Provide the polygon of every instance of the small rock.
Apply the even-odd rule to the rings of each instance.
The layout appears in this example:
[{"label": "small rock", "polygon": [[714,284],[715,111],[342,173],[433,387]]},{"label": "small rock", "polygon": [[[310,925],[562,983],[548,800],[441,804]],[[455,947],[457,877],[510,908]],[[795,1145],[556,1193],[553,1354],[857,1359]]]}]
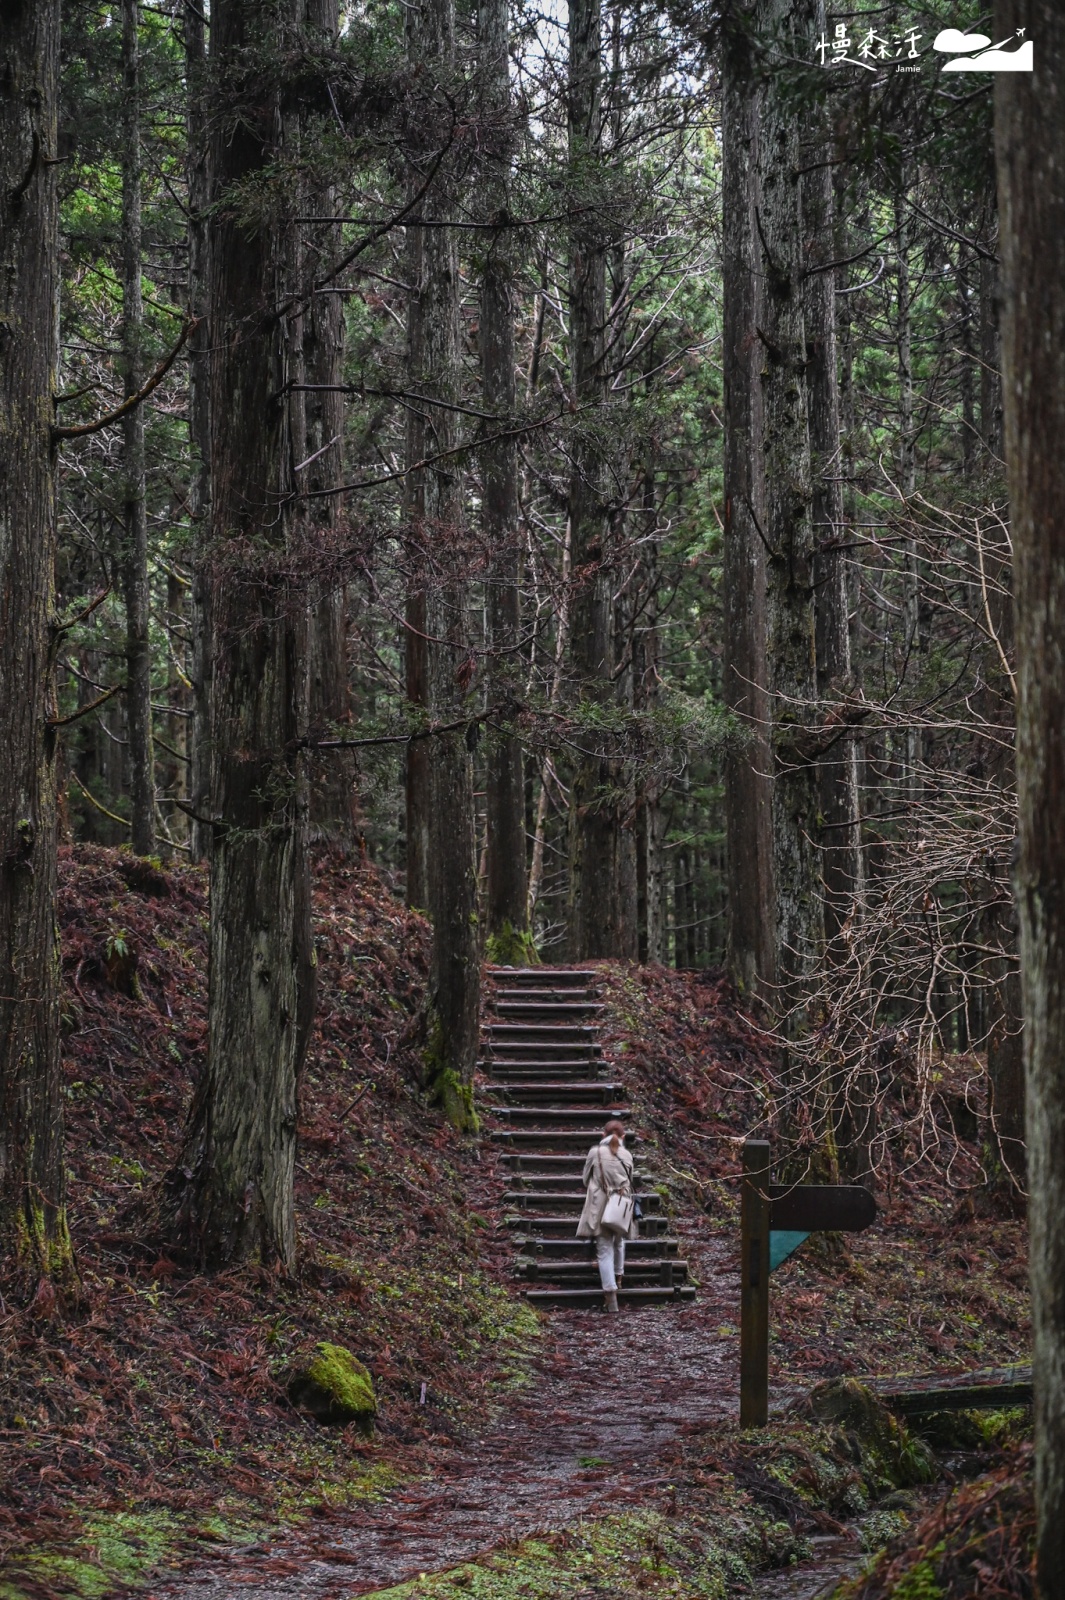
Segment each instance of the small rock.
[{"label": "small rock", "polygon": [[331,1426],[344,1426],[355,1421],[368,1434],[373,1428],[377,1407],[371,1374],[364,1364],[344,1347],[319,1342],[312,1358],[293,1372],[288,1384],[288,1394],[294,1405],[310,1413],[318,1422]]}]

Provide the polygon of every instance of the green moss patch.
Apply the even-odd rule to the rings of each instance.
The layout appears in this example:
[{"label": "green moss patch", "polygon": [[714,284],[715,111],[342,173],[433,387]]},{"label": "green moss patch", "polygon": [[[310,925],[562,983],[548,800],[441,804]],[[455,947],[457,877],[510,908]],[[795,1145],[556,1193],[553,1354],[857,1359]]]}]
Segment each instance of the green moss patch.
[{"label": "green moss patch", "polygon": [[750,1579],[748,1567],[741,1551],[653,1510],[610,1517],[499,1549],[474,1562],[373,1593],[373,1600],[513,1600],[577,1600],[602,1590],[619,1599],[652,1595],[662,1600],[721,1600]]},{"label": "green moss patch", "polygon": [[361,1361],[342,1346],[320,1341],[310,1362],[293,1373],[288,1384],[288,1393],[294,1404],[327,1425],[338,1426],[357,1423],[364,1432],[371,1432],[376,1415],[377,1405],[371,1373]]},{"label": "green moss patch", "polygon": [[539,966],[541,962],[531,930],[527,928],[516,930],[509,922],[505,922],[501,930],[488,936],[485,947],[485,958],[490,964],[513,967],[528,967]]}]

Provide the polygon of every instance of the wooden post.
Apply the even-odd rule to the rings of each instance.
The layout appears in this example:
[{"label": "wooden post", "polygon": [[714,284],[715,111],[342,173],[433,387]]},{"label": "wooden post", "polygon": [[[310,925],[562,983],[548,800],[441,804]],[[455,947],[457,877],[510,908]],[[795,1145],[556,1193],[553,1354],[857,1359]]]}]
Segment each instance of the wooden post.
[{"label": "wooden post", "polygon": [[767,1140],[748,1138],[743,1145],[743,1176],[741,1202],[741,1334],[740,1421],[743,1428],[764,1426],[768,1419],[769,1243],[770,1221],[770,1148]]}]

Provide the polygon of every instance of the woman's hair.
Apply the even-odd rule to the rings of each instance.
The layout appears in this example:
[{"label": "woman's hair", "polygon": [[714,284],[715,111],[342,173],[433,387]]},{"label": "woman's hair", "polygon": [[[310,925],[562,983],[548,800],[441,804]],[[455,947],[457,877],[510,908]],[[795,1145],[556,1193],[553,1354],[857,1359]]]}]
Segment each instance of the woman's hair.
[{"label": "woman's hair", "polygon": [[610,1136],[610,1146],[612,1154],[616,1154],[619,1146],[619,1140],[624,1137],[626,1130],[622,1122],[616,1119],[612,1119],[605,1124],[604,1131],[604,1137]]}]

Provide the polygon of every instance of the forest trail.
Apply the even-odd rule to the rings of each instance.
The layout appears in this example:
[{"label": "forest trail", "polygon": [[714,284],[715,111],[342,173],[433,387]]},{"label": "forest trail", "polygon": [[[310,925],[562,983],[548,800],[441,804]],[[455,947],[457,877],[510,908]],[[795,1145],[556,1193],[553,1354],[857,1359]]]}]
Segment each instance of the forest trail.
[{"label": "forest trail", "polygon": [[361,1507],[267,1545],[219,1551],[215,1560],[175,1582],[151,1589],[156,1600],[221,1600],[237,1592],[245,1600],[275,1600],[295,1595],[331,1600],[369,1592],[427,1572],[438,1572],[500,1544],[564,1525],[580,1516],[646,1504],[667,1493],[674,1448],[684,1434],[725,1418],[736,1409],[739,1349],[731,1326],[738,1289],[719,1241],[702,1246],[692,1238],[689,1253],[699,1255],[699,1299],[666,1315],[650,1308],[629,1310],[615,1319],[591,1312],[563,1312],[552,1317],[528,1384],[513,1394],[485,1436],[442,1449],[426,1475],[377,1503]]},{"label": "forest trail", "polygon": [[[737,1286],[725,1243],[691,1218],[667,1224],[658,1191],[643,1193],[649,1224],[618,1318],[602,1316],[594,1260],[573,1238],[581,1202],[579,1167],[605,1116],[625,1111],[610,1073],[603,1076],[595,1017],[600,1008],[587,995],[586,974],[542,969],[534,974],[497,973],[496,1016],[486,1023],[482,1102],[508,1101],[490,1111],[490,1136],[507,1150],[509,1222],[515,1229],[520,1276],[536,1265],[553,1288],[533,1287],[529,1300],[554,1310],[526,1384],[512,1394],[484,1436],[441,1447],[427,1473],[387,1497],[268,1544],[226,1551],[174,1584],[152,1589],[158,1600],[220,1600],[236,1592],[247,1600],[275,1600],[292,1595],[339,1600],[450,1567],[501,1544],[562,1526],[581,1516],[647,1504],[668,1493],[670,1465],[681,1436],[732,1415],[738,1391]],[[555,1107],[556,1127],[541,1113]]]}]

